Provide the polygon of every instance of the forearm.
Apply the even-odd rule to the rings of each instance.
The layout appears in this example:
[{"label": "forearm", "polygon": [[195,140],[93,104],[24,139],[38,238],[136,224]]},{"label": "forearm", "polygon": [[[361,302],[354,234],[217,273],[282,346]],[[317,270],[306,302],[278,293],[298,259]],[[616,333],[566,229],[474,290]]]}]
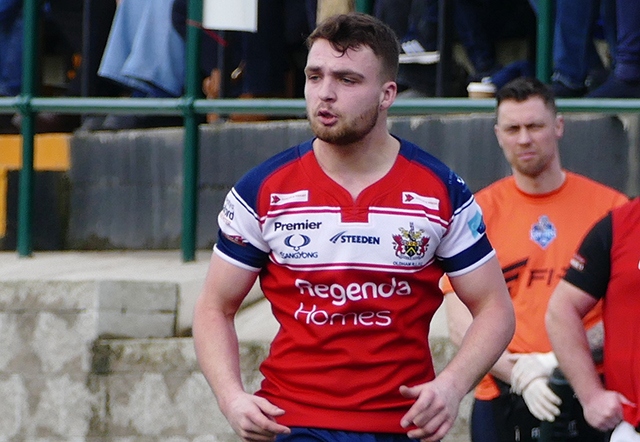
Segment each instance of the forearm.
[{"label": "forearm", "polygon": [[492,376],[510,385],[511,379],[511,374],[514,364],[513,355],[514,354],[506,350],[500,355],[500,356],[496,362],[491,368],[489,372]]},{"label": "forearm", "polygon": [[[460,348],[465,337],[473,321],[473,318],[469,310],[460,300],[454,292],[449,292],[445,297],[445,303],[448,325],[450,339],[456,346]],[[499,357],[495,364],[491,368],[489,372],[492,375],[505,382],[509,383],[514,362],[509,351],[505,350]]]},{"label": "forearm", "polygon": [[604,388],[595,367],[589,342],[583,326],[581,316],[572,310],[569,314],[565,309],[561,315],[552,308],[547,312],[547,328],[559,365],[565,376],[569,381],[581,402],[584,403]]},{"label": "forearm", "polygon": [[[458,380],[460,388],[466,389],[465,393],[473,388],[485,374],[491,370],[493,374],[508,382],[508,375],[513,364],[508,361],[508,354],[505,349],[511,339],[515,325],[512,308],[496,305],[477,314],[466,332],[456,355],[444,370],[452,372]],[[496,317],[507,318],[502,321],[495,321]]]},{"label": "forearm", "polygon": [[593,361],[597,364],[603,362],[604,336],[604,326],[601,320],[591,328],[587,330],[587,339],[591,353]]},{"label": "forearm", "polygon": [[228,401],[244,390],[241,379],[238,342],[234,324],[233,315],[226,315],[206,306],[199,300],[194,313],[193,330],[193,336],[197,359],[202,372],[211,388],[223,412]]}]

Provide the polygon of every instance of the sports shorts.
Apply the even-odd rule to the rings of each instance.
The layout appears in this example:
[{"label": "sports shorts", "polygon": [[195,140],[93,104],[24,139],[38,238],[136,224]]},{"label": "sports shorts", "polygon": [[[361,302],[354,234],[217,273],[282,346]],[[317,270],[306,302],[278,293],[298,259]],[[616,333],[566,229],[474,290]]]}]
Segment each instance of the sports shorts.
[{"label": "sports shorts", "polygon": [[419,440],[409,438],[405,433],[379,433],[359,432],[300,427],[290,427],[291,433],[287,435],[278,435],[275,442],[416,442]]}]

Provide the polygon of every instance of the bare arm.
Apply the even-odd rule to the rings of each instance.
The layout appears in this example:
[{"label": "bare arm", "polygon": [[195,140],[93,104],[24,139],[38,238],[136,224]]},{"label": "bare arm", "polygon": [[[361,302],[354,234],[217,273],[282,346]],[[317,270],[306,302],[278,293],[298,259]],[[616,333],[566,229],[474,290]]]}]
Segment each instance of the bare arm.
[{"label": "bare arm", "polygon": [[426,441],[436,441],[443,437],[450,429],[457,415],[461,400],[476,384],[495,362],[502,353],[512,337],[515,326],[513,307],[497,260],[495,257],[470,273],[450,279],[462,300],[471,312],[473,319],[456,355],[439,375],[433,381],[413,387],[401,386],[401,393],[406,397],[416,398],[415,403],[401,421],[404,428],[414,423],[418,428],[408,432],[408,436]]},{"label": "bare arm", "polygon": [[288,433],[290,429],[276,423],[274,418],[285,412],[262,398],[246,393],[243,387],[240,373],[238,340],[234,324],[234,318],[242,301],[255,281],[257,274],[233,265],[220,258],[214,253],[208,270],[203,289],[196,303],[193,324],[193,332],[197,358],[203,373],[215,395],[221,410],[237,434],[247,441],[266,441],[273,440],[276,434]]},{"label": "bare arm", "polygon": [[[460,299],[455,292],[448,292],[445,297],[445,305],[450,338],[456,346],[460,346],[472,322],[473,318],[469,309]],[[500,356],[489,372],[491,374],[497,378],[507,383],[510,383],[511,371],[518,357],[507,350],[506,349]]]},{"label": "bare arm", "polygon": [[568,282],[561,280],[554,292],[550,300],[546,316],[546,325],[549,337],[561,368],[574,389],[584,409],[584,414],[589,424],[603,431],[610,429],[619,423],[622,418],[622,410],[621,403],[625,401],[624,397],[618,393],[605,390],[596,371],[587,337],[582,321],[583,316],[596,304],[596,299]]}]

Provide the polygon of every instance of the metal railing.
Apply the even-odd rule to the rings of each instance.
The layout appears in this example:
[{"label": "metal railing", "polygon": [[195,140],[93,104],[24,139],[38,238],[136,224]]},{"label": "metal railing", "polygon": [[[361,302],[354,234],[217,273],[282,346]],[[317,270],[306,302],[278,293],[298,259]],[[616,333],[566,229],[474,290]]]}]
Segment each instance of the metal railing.
[{"label": "metal railing", "polygon": [[[305,115],[305,105],[303,99],[253,99],[249,100],[227,99],[201,99],[200,77],[198,65],[200,49],[200,28],[188,25],[186,42],[187,48],[185,91],[184,97],[174,99],[128,98],[43,98],[35,96],[36,84],[35,73],[39,71],[37,42],[40,0],[24,0],[24,33],[23,80],[21,96],[0,99],[0,114],[18,110],[22,115],[22,165],[19,182],[17,251],[20,257],[32,256],[32,209],[34,169],[34,126],[36,112],[48,111],[71,114],[96,113],[133,113],[179,115],[184,117],[183,197],[181,246],[183,262],[195,260],[196,242],[198,167],[199,147],[198,114],[256,113],[274,115]],[[393,115],[408,115],[480,112],[493,112],[495,107],[494,100],[470,100],[466,98],[431,98],[427,99],[398,99],[389,112]],[[539,0],[538,43],[536,76],[547,83],[551,73],[551,41],[553,0]],[[559,109],[565,112],[590,112],[611,113],[640,112],[640,100],[590,99],[558,99]],[[188,0],[188,19],[190,23],[202,23],[202,0]],[[360,11],[370,12],[371,0],[357,0],[356,4]]]}]

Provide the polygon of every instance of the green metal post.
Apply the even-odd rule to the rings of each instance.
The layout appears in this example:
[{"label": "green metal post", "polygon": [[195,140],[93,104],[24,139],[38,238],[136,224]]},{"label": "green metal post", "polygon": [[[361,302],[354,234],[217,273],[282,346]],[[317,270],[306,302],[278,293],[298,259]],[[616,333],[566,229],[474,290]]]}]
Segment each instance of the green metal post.
[{"label": "green metal post", "polygon": [[38,64],[37,60],[38,54],[39,18],[40,0],[25,0],[23,6],[24,28],[22,89],[20,110],[22,114],[22,164],[20,172],[18,202],[17,245],[17,250],[20,257],[27,257],[32,255],[32,211],[34,171],[34,137],[35,115],[30,106],[32,97],[36,94],[36,74],[38,70]]},{"label": "green metal post", "polygon": [[356,0],[355,6],[356,10],[356,11],[365,13],[370,14],[373,12],[373,0]]},{"label": "green metal post", "polygon": [[187,49],[187,63],[185,77],[184,137],[183,174],[183,209],[181,242],[182,252],[182,258],[184,262],[195,261],[195,255],[197,235],[198,203],[199,134],[197,116],[194,109],[194,102],[200,95],[199,65],[200,47],[200,30],[199,26],[202,21],[202,0],[189,0],[188,4]]},{"label": "green metal post", "polygon": [[539,80],[545,83],[549,83],[551,79],[553,61],[552,56],[555,0],[539,0],[538,5],[537,32],[537,45],[536,68],[536,75]]}]

